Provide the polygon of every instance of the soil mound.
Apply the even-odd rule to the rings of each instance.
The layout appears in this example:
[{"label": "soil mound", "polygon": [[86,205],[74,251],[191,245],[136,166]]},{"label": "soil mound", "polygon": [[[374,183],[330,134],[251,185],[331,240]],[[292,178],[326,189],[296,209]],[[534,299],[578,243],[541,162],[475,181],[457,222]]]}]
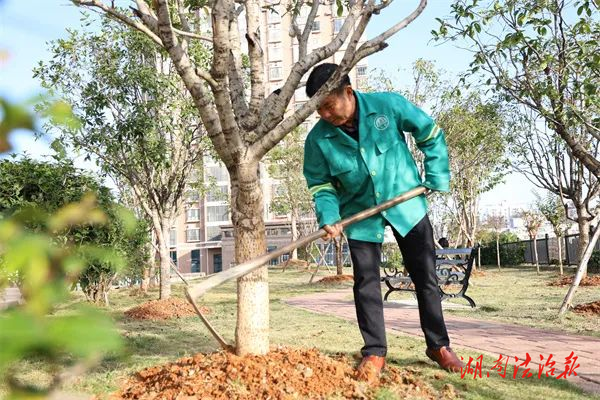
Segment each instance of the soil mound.
[{"label": "soil mound", "polygon": [[580,304],[578,305],[573,308],[573,311],[580,314],[585,314],[600,315],[600,300],[595,302]]},{"label": "soil mound", "polygon": [[[600,286],[600,275],[589,275],[581,279],[580,286]],[[574,276],[564,276],[559,278],[555,281],[548,283],[549,286],[570,286],[573,281]]]},{"label": "soil mound", "polygon": [[353,281],[353,276],[351,275],[335,275],[331,276],[328,276],[323,278],[318,281],[316,283],[329,284],[343,282],[349,281]]},{"label": "soil mound", "polygon": [[[186,300],[179,298],[172,297],[168,299],[155,300],[148,301],[128,310],[124,314],[130,318],[140,320],[163,320],[175,318],[183,318],[197,315],[192,305]],[[200,307],[200,311],[205,314],[211,313],[209,309],[205,307]]]},{"label": "soil mound", "polygon": [[192,357],[186,357],[165,365],[150,367],[138,372],[123,385],[121,390],[113,395],[112,399],[141,399],[146,400],[163,399],[174,400],[209,399],[295,399],[300,398],[313,399],[340,396],[344,398],[372,398],[378,386],[384,385],[400,398],[434,399],[438,397],[429,386],[418,379],[413,372],[388,366],[380,379],[370,385],[357,379],[354,362],[349,360],[347,356],[327,356],[314,349],[301,349],[279,348],[263,356],[249,355],[242,357],[223,351],[210,354],[198,354]]}]

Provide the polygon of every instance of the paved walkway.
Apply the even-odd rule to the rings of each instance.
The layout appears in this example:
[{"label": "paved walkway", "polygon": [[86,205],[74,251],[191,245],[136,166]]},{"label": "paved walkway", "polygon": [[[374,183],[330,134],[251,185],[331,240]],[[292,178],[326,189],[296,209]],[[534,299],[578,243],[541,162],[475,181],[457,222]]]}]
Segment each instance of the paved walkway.
[{"label": "paved walkway", "polygon": [[[515,356],[522,360],[528,352],[532,358],[530,368],[536,378],[538,369],[534,363],[539,362],[539,354],[544,356],[544,364],[549,354],[553,354],[557,377],[562,371],[565,364],[565,358],[573,351],[580,366],[575,370],[579,376],[571,375],[568,380],[589,392],[600,394],[600,339],[587,336],[574,335],[553,331],[530,328],[517,325],[498,323],[454,316],[446,313],[445,318],[452,345],[474,350],[477,354],[486,353],[496,358],[501,354],[510,356],[510,363],[514,364]],[[313,294],[287,299],[285,303],[311,311],[324,314],[329,314],[356,322],[356,315],[351,290],[345,290]],[[387,330],[394,333],[402,333],[423,338],[419,323],[418,310],[414,305],[405,305],[394,302],[385,302],[384,312]],[[512,370],[509,364],[506,377],[511,376]],[[485,370],[481,370],[485,376]]]}]

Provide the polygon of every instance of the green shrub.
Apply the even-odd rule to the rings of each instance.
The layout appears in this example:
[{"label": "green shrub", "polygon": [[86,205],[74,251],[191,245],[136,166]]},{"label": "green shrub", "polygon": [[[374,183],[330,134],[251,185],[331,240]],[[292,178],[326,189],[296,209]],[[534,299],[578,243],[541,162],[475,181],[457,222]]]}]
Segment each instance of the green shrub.
[{"label": "green shrub", "polygon": [[590,273],[600,273],[600,250],[594,250],[592,254],[590,259],[588,263],[588,267],[587,271]]}]

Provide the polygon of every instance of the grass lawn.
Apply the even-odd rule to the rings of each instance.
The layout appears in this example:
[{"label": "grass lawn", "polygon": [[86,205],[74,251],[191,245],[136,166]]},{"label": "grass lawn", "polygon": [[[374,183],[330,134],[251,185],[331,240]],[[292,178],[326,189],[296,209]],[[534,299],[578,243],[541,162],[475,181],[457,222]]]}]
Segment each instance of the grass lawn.
[{"label": "grass lawn", "polygon": [[[124,318],[123,311],[151,298],[130,297],[128,289],[121,289],[111,293],[111,306],[108,310],[126,341],[127,351],[125,355],[108,359],[79,379],[68,389],[102,396],[117,389],[121,379],[133,372],[148,366],[173,361],[177,358],[200,352],[213,352],[218,346],[197,317],[162,322],[152,321],[134,321]],[[307,284],[311,274],[290,270],[285,272],[275,269],[270,272],[271,321],[270,344],[309,348],[314,347],[325,353],[356,353],[363,344],[358,329],[353,323],[338,318],[310,313],[284,304],[282,299],[302,294],[351,286],[347,283],[330,286]],[[507,269],[500,272],[487,271],[485,276],[474,278],[475,285],[467,291],[481,308],[477,310],[451,311],[462,315],[557,329],[556,310],[566,289],[545,286],[551,275],[548,271],[538,277],[533,270]],[[439,391],[447,382],[453,385],[458,399],[587,399],[593,398],[564,380],[531,378],[514,380],[493,375],[475,380],[471,376],[461,380],[460,374],[448,374],[436,368],[424,357],[424,340],[401,335],[388,336],[388,361],[394,365],[414,370],[429,385]],[[209,318],[216,328],[229,342],[233,342],[236,314],[235,283],[228,283],[208,293],[199,303],[212,309]],[[560,322],[565,331],[597,335],[599,320],[589,321],[574,314]],[[34,381],[44,382],[43,368],[35,363],[20,365]],[[593,293],[598,297],[598,288],[580,288],[577,301],[595,301]],[[385,388],[378,391],[377,399],[394,399],[394,395]],[[484,368],[494,365],[493,357],[483,357]],[[474,352],[458,349],[462,356],[478,357]],[[182,287],[176,284],[173,295],[182,296]],[[151,300],[158,295],[153,291]]]},{"label": "grass lawn", "polygon": [[[456,315],[523,325],[532,327],[555,330],[559,329],[565,332],[600,337],[600,316],[585,316],[570,312],[559,319],[558,311],[567,292],[569,287],[548,286],[549,282],[556,280],[559,275],[556,268],[542,268],[540,274],[536,273],[535,267],[514,267],[504,268],[500,271],[495,267],[489,267],[483,266],[484,276],[472,276],[473,285],[468,288],[467,294],[474,299],[478,307],[474,310],[448,310],[447,312]],[[579,287],[574,298],[574,304],[586,303],[600,300],[600,287]],[[565,274],[574,274],[574,269],[566,269]],[[453,299],[454,302],[460,302],[466,304],[465,300],[460,301]]]}]

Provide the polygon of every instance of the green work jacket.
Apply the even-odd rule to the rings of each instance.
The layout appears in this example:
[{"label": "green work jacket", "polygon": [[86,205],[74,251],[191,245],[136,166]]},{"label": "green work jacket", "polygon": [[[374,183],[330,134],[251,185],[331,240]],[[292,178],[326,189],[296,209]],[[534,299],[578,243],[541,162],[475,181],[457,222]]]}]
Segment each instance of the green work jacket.
[{"label": "green work jacket", "polygon": [[[333,224],[356,213],[386,201],[406,191],[422,185],[436,191],[448,191],[450,176],[447,147],[443,132],[426,113],[400,95],[393,93],[362,93],[354,91],[358,104],[359,142],[355,141],[340,129],[322,119],[311,130],[305,142],[304,171],[308,186],[313,198],[320,227]],[[372,242],[383,242],[386,219],[403,237],[427,214],[426,196],[421,195],[344,229],[348,238]],[[424,153],[425,176],[422,180],[405,140],[403,132],[412,133],[418,148]]]}]

